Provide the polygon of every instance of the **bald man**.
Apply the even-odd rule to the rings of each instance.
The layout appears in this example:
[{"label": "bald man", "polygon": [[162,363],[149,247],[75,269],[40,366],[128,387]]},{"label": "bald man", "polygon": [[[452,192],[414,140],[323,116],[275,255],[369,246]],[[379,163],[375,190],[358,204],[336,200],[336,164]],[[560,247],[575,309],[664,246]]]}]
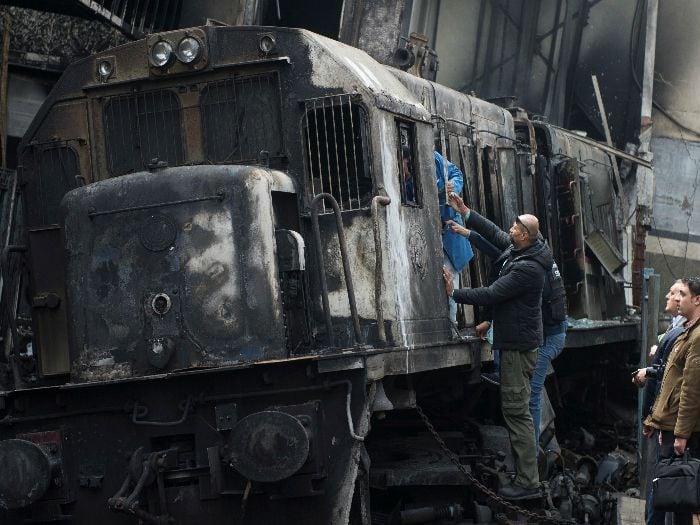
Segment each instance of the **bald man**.
[{"label": "bald man", "polygon": [[533,214],[522,214],[515,219],[508,233],[504,232],[493,223],[467,207],[454,192],[449,198],[449,204],[464,217],[465,226],[475,231],[503,252],[494,264],[500,268],[497,278],[487,287],[454,290],[449,270],[443,269],[446,293],[458,303],[489,307],[493,310],[488,318],[493,319],[493,346],[500,350],[501,404],[504,420],[509,432],[516,468],[516,477],[512,483],[501,487],[499,493],[502,497],[513,500],[540,498],[539,481],[535,448],[535,432],[529,407],[530,393],[530,382],[538,355],[538,347],[543,343],[541,300],[546,272],[552,268],[553,260],[550,250],[538,239],[539,221]]}]

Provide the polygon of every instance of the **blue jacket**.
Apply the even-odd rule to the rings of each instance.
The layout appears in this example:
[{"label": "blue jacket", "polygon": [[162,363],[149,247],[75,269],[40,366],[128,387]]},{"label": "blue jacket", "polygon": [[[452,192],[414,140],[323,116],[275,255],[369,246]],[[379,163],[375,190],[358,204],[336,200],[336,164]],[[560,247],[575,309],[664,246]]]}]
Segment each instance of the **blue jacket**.
[{"label": "blue jacket", "polygon": [[[442,239],[444,250],[456,270],[460,272],[473,257],[473,252],[469,241],[464,237],[451,231],[444,223],[448,220],[452,220],[463,226],[464,224],[462,217],[449,206],[445,200],[445,189],[443,177],[443,158],[438,152],[434,152],[440,211],[443,227]],[[445,160],[447,164],[448,181],[453,183],[455,193],[460,194],[464,184],[462,172],[453,164],[449,160]]]}]

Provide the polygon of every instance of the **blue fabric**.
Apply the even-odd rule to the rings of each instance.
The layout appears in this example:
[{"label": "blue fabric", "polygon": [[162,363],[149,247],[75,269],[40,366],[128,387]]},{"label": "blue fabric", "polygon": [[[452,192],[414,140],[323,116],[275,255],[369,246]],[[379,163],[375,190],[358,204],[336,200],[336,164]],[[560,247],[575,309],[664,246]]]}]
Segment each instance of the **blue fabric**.
[{"label": "blue fabric", "polygon": [[568,320],[566,320],[554,325],[547,325],[543,323],[543,332],[546,337],[552,335],[556,335],[561,334],[566,332],[568,324]]},{"label": "blue fabric", "polygon": [[[457,289],[459,286],[459,280],[460,276],[453,266],[447,254],[443,252],[443,264],[450,272],[452,276],[452,280],[454,289]],[[453,323],[457,323],[457,303],[450,297],[448,297],[448,305],[450,318]]]},{"label": "blue fabric", "polygon": [[448,160],[444,159],[438,152],[434,152],[437,184],[441,217],[443,225],[443,232],[442,237],[444,250],[455,268],[459,273],[466,266],[473,256],[473,252],[469,241],[464,237],[451,231],[449,227],[444,224],[448,220],[452,220],[464,227],[464,222],[461,216],[451,207],[446,203],[445,194],[445,186],[443,176],[443,162],[446,162],[448,177],[448,181],[453,183],[455,193],[460,194],[464,184],[462,172],[453,164]]},{"label": "blue fabric", "polygon": [[566,334],[563,332],[546,336],[543,343],[539,348],[538,358],[533,371],[533,376],[531,380],[531,393],[529,405],[535,431],[535,447],[536,453],[539,453],[540,423],[542,408],[542,392],[550,362],[558,356],[562,351],[564,346]]}]

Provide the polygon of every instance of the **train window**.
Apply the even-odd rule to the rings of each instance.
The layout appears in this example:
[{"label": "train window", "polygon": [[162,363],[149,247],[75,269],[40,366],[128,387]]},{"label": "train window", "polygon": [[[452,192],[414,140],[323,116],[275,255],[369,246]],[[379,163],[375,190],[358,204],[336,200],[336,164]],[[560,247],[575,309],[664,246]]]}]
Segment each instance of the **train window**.
[{"label": "train window", "polygon": [[181,127],[181,112],[179,100],[176,94],[168,90],[161,90],[150,92],[116,96],[108,99],[104,105],[103,112],[108,168],[112,175],[119,175],[145,169],[155,159],[166,162],[170,165],[179,165],[183,163],[184,154]]},{"label": "train window", "polygon": [[267,74],[229,79],[209,83],[203,91],[200,101],[205,154],[208,161],[218,163],[258,162],[266,151],[267,157],[281,157],[282,151],[279,81],[276,72]]},{"label": "train window", "polygon": [[510,221],[512,216],[516,216],[522,213],[531,213],[535,210],[531,205],[531,199],[527,199],[528,196],[524,194],[523,179],[532,179],[524,174],[521,174],[518,168],[515,149],[509,148],[501,148],[497,150],[499,176],[501,192],[501,201],[503,213],[503,220],[506,225]]},{"label": "train window", "polygon": [[32,200],[38,204],[30,209],[30,214],[37,218],[31,221],[36,224],[54,224],[59,222],[59,211],[60,203],[65,193],[77,187],[76,176],[79,174],[77,156],[74,150],[68,146],[50,147],[34,146],[30,163],[36,171],[31,178],[30,183],[33,196]]},{"label": "train window", "polygon": [[415,148],[415,131],[414,126],[410,123],[401,121],[397,121],[400,151],[398,156],[399,160],[399,168],[398,172],[400,178],[401,200],[402,204],[419,205],[419,179],[416,175]]},{"label": "train window", "polygon": [[369,148],[367,144],[366,123],[366,114],[363,108],[353,102],[351,95],[343,94],[306,101],[302,133],[304,138],[306,162],[308,168],[309,184],[312,194],[329,193],[336,199],[342,211],[354,210],[369,206],[373,192],[373,188],[368,158]]}]

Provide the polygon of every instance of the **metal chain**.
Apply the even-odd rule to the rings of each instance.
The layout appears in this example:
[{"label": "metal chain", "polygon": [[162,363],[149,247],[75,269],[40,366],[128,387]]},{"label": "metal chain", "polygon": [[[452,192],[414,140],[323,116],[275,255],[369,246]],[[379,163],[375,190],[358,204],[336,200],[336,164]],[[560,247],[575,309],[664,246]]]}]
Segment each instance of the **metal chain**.
[{"label": "metal chain", "polygon": [[576,522],[573,520],[569,520],[533,512],[518,506],[500,497],[473,476],[459,460],[459,457],[451,450],[447,446],[423,411],[420,406],[415,405],[415,409],[427,428],[451,461],[458,469],[477,489],[491,500],[500,504],[511,511],[519,513],[530,519],[545,522],[570,525]]}]

